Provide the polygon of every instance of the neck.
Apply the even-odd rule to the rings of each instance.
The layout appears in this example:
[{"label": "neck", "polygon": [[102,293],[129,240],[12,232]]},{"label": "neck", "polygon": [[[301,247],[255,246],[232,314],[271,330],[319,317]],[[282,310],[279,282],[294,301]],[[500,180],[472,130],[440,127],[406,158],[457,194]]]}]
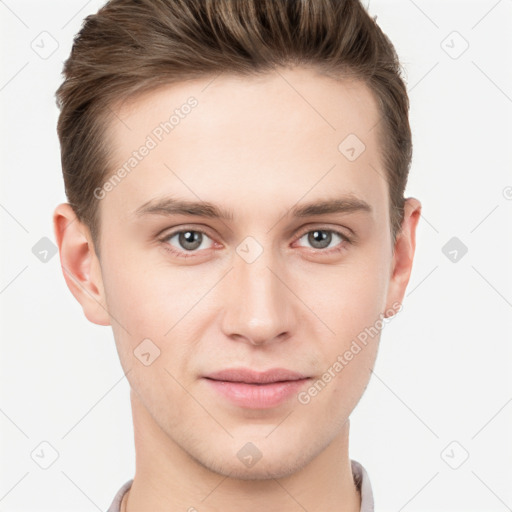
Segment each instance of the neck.
[{"label": "neck", "polygon": [[348,451],[349,429],[349,419],[344,425],[339,435],[314,459],[298,471],[284,478],[260,480],[245,480],[237,479],[211,471],[188,454],[161,429],[132,391],[131,393],[136,455],[136,471],[132,485],[122,502],[121,512],[137,512],[143,510],[155,510],[200,512],[233,512],[241,510],[245,512],[283,512],[304,509],[310,512],[359,512],[361,500],[359,492],[354,483]]}]

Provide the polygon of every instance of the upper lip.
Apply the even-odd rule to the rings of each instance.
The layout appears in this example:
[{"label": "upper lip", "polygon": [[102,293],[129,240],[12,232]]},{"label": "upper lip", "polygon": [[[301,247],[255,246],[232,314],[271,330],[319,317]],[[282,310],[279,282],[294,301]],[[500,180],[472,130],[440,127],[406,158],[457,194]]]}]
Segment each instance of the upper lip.
[{"label": "upper lip", "polygon": [[300,373],[282,368],[275,368],[259,372],[246,368],[234,368],[223,370],[206,375],[205,378],[222,381],[248,383],[251,384],[261,384],[285,381],[292,381],[304,379],[308,377]]}]

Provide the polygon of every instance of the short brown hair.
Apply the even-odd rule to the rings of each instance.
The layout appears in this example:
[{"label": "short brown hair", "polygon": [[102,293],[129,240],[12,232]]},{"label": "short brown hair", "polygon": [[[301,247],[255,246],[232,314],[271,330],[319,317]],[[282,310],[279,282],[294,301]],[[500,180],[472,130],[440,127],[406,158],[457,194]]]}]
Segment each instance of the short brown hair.
[{"label": "short brown hair", "polygon": [[351,75],[365,83],[377,99],[381,121],[377,127],[389,191],[391,234],[394,242],[403,221],[404,193],[412,156],[412,141],[408,117],[409,103],[398,57],[392,44],[358,0],[110,0],[95,14],[87,17],[75,38],[71,53],[64,66],[64,80],[56,94],[60,114],[57,129],[61,147],[61,157],[66,196],[78,218],[89,227],[96,251],[99,255],[99,205],[93,191],[105,182],[112,170],[107,134],[108,121],[112,118],[112,106],[122,100],[165,84],[225,73],[248,75],[269,71],[279,66],[309,65],[328,75],[342,77]]}]

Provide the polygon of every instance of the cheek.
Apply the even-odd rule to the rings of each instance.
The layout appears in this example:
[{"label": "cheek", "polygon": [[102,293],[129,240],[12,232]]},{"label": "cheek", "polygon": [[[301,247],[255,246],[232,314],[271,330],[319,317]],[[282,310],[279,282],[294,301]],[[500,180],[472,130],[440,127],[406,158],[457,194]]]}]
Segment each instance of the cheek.
[{"label": "cheek", "polygon": [[152,340],[158,349],[162,348],[162,338],[172,325],[165,308],[171,306],[161,295],[163,287],[161,283],[155,285],[157,272],[150,272],[142,266],[141,262],[122,256],[123,251],[111,250],[109,254],[109,259],[103,263],[103,281],[107,306],[111,319],[111,323],[119,356],[124,369],[128,369],[133,366],[138,367],[140,362],[135,359],[134,350],[146,339]]},{"label": "cheek", "polygon": [[[181,373],[184,369],[183,364],[190,359],[190,355],[194,350],[196,339],[200,338],[197,331],[201,326],[201,318],[196,317],[203,312],[201,300],[208,291],[215,276],[208,279],[197,278],[192,273],[162,265],[143,269],[142,262],[123,262],[122,268],[113,258],[105,268],[104,284],[108,310],[112,318],[112,326],[119,356],[124,369],[134,368],[137,372],[142,371],[149,375],[146,369],[161,369],[166,368],[173,374]],[[135,357],[144,350],[157,355],[150,367],[145,367]]]},{"label": "cheek", "polygon": [[323,329],[328,335],[318,337],[318,347],[321,363],[318,367],[320,371],[311,391],[311,400],[319,415],[323,416],[328,424],[339,426],[356,406],[368,384],[377,354],[382,326],[381,315],[385,288],[378,273],[359,272],[356,268],[351,268],[351,273],[343,274],[344,279],[330,281],[328,292],[315,302],[315,312],[333,332]]},{"label": "cheek", "polygon": [[[145,334],[156,333],[161,337],[172,325],[174,312],[178,313],[183,300],[182,279],[178,272],[170,273],[169,268],[159,264],[149,263],[145,258],[130,247],[125,250],[114,250],[109,253],[109,259],[103,264],[104,270],[104,285],[109,312],[126,325],[127,331]],[[130,257],[124,255],[130,253]]]},{"label": "cheek", "polygon": [[351,254],[349,258],[339,265],[322,268],[318,267],[314,272],[310,272],[306,282],[302,277],[303,285],[301,295],[317,316],[329,329],[324,329],[327,336],[346,341],[356,336],[362,330],[374,324],[384,309],[387,289],[386,262],[382,260],[382,253],[376,248],[361,249]]}]

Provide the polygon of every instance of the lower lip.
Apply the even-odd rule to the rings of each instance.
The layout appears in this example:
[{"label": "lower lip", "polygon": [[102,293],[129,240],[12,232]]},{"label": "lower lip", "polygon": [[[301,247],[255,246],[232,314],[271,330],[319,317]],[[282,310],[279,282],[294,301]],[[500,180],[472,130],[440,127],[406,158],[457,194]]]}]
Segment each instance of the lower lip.
[{"label": "lower lip", "polygon": [[205,379],[214,389],[233,403],[238,406],[253,409],[261,409],[275,407],[281,404],[292,396],[297,394],[300,390],[310,379],[307,378],[299,380],[277,382],[265,384],[253,384]]}]

